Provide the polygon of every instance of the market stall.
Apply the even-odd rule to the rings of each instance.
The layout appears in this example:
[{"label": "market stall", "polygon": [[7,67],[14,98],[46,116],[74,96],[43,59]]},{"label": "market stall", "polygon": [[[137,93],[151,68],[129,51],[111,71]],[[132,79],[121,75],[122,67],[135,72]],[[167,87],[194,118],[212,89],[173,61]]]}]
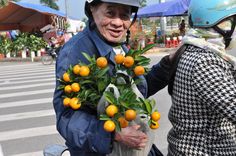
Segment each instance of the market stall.
[{"label": "market stall", "polygon": [[16,30],[20,30],[22,32],[30,32],[37,31],[41,28],[49,24],[50,24],[57,28],[63,28],[65,24],[66,20],[65,14],[58,11],[45,6],[28,3],[20,2],[9,2],[9,5],[6,6],[0,9],[0,31]]},{"label": "market stall", "polygon": [[180,16],[187,15],[188,7],[190,3],[190,0],[170,0],[172,1],[168,1],[161,3],[159,3],[151,5],[144,7],[139,10],[137,15],[139,18],[150,17],[159,17],[176,16]]}]

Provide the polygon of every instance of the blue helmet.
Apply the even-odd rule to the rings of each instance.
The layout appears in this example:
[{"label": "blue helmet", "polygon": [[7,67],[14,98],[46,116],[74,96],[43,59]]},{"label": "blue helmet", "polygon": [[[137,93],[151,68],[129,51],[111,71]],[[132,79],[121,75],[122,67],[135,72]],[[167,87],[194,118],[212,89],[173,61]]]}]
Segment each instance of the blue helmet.
[{"label": "blue helmet", "polygon": [[189,16],[189,22],[190,26],[195,27],[211,27],[216,25],[221,21],[228,17],[232,16],[236,14],[236,0],[191,0],[188,12]]}]

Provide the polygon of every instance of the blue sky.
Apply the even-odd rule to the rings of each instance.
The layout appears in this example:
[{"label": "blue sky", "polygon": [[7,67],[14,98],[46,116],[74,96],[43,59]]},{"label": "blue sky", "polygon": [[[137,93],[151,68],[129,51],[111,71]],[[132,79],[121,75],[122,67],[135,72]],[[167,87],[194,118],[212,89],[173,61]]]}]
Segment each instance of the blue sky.
[{"label": "blue sky", "polygon": [[[85,0],[67,0],[68,6],[68,15],[76,18],[81,20],[84,17],[86,17],[84,13],[84,6]],[[65,0],[58,0],[57,4],[59,5],[60,9],[60,11],[65,12]],[[27,2],[36,4],[40,4],[39,1],[40,0],[21,0],[21,2]],[[149,5],[152,4],[157,3],[160,1],[158,0],[147,0],[147,4]]]}]

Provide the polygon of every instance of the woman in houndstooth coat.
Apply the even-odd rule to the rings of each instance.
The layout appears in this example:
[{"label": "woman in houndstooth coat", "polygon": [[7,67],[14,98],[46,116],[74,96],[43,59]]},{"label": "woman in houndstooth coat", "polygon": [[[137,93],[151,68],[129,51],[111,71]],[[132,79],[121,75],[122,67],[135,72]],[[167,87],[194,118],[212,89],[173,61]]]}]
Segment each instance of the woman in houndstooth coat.
[{"label": "woman in houndstooth coat", "polygon": [[235,31],[236,17],[236,0],[214,0],[206,2],[205,0],[192,0],[189,9],[189,21],[191,28],[183,39],[183,45],[180,51],[181,55],[178,62],[171,92],[172,101],[172,105],[169,112],[169,118],[173,126],[168,135],[168,140],[169,144],[168,151],[168,156],[236,156],[236,58],[226,53],[236,45],[236,35]]}]

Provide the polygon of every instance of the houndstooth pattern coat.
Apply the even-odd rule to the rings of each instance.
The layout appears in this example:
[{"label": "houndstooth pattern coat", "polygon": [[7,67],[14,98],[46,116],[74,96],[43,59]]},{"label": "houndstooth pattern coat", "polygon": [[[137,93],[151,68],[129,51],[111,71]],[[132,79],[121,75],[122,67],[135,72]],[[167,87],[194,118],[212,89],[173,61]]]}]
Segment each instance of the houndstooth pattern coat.
[{"label": "houndstooth pattern coat", "polygon": [[173,87],[172,100],[172,105],[169,114],[169,118],[173,126],[168,135],[168,140],[169,144],[168,151],[168,156],[236,156],[236,73],[233,66],[214,53],[191,45],[188,45],[185,51],[181,57],[178,64]]}]

